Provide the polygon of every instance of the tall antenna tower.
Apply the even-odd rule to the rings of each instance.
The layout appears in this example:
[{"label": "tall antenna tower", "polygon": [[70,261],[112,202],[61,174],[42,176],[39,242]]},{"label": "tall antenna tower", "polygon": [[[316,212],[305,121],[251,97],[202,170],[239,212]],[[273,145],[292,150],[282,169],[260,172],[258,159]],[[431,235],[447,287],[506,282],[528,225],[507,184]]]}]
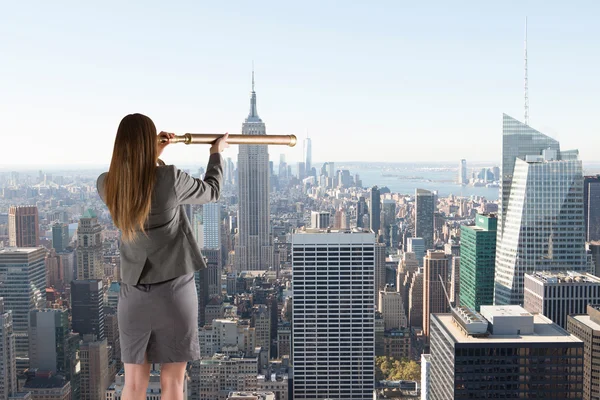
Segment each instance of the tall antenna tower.
[{"label": "tall antenna tower", "polygon": [[529,108],[528,85],[528,71],[527,48],[527,18],[526,16],[525,26],[525,30],[524,53],[524,123],[529,126]]}]

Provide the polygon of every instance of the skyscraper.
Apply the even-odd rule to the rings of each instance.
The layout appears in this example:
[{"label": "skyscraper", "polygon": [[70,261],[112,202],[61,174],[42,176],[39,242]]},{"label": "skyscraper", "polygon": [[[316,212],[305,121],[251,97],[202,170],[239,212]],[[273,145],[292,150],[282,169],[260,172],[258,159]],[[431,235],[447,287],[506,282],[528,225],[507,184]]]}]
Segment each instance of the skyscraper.
[{"label": "skyscraper", "polygon": [[368,209],[365,198],[364,196],[361,196],[358,201],[357,204],[357,211],[356,213],[357,217],[356,226],[361,228],[365,228],[364,223],[364,216],[369,214],[368,213]]},{"label": "skyscraper", "polygon": [[306,175],[309,176],[311,175],[312,163],[312,143],[310,138],[306,137],[304,140],[303,155],[304,163],[305,165]]},{"label": "skyscraper", "polygon": [[55,223],[52,227],[52,241],[53,247],[57,253],[61,252],[65,250],[69,243],[69,237],[68,224],[59,223]]},{"label": "skyscraper", "polygon": [[379,301],[378,310],[383,315],[385,331],[386,330],[406,328],[408,323],[403,302],[402,294],[394,290],[391,287],[387,286],[383,291],[379,291]]},{"label": "skyscraper", "polygon": [[597,367],[600,363],[600,306],[591,304],[587,306],[587,313],[583,315],[569,315],[567,318],[567,331],[575,336],[584,342],[583,387],[583,399],[588,400],[597,399],[600,394],[600,371]]},{"label": "skyscraper", "polygon": [[101,400],[105,399],[105,390],[109,387],[108,364],[108,352],[106,339],[100,340],[94,340],[93,336],[85,335],[80,348],[81,364],[81,400]]},{"label": "skyscraper", "polygon": [[584,179],[584,216],[586,232],[586,240],[589,242],[600,240],[600,175],[595,176],[586,176]]},{"label": "skyscraper", "polygon": [[567,332],[542,315],[532,315],[519,306],[482,306],[481,314],[464,307],[454,308],[451,314],[433,314],[431,321],[431,348],[428,395],[430,400],[500,398],[581,399],[583,390],[583,342]]},{"label": "skyscraper", "polygon": [[79,366],[78,350],[79,336],[69,331],[69,314],[67,310],[49,309],[31,311],[29,336],[30,346],[30,368],[37,369],[63,375],[70,381],[73,392],[79,395]]},{"label": "skyscraper", "polygon": [[15,346],[15,337],[13,329],[12,312],[4,309],[4,301],[0,296],[0,400],[6,400],[18,390],[17,385],[16,361]]},{"label": "skyscraper", "polygon": [[71,282],[72,330],[81,335],[95,335],[97,340],[101,340],[105,338],[104,325],[103,290],[102,280],[99,279],[95,280],[75,280]]},{"label": "skyscraper", "polygon": [[505,115],[504,121],[503,177],[502,220],[497,243],[494,304],[523,304],[523,274],[543,270],[550,271],[565,270],[588,271],[585,241],[582,165],[577,151],[561,151],[558,142]]},{"label": "skyscraper", "polygon": [[[267,269],[273,265],[273,248],[271,240],[269,220],[270,216],[269,195],[269,157],[267,145],[240,145],[238,157],[239,191],[239,238],[235,251],[235,259],[238,271],[245,270],[258,270]],[[266,128],[264,122],[260,119],[257,112],[256,95],[254,88],[254,71],[253,73],[250,112],[242,126],[242,135],[266,135]]]},{"label": "skyscraper", "polygon": [[476,311],[480,311],[480,306],[493,304],[497,225],[497,217],[493,215],[487,215],[477,214],[474,226],[461,226],[461,234],[460,251],[461,257],[460,280],[460,304]]},{"label": "skyscraper", "polygon": [[423,281],[423,332],[425,336],[429,336],[431,314],[436,313],[445,313],[450,309],[449,300],[446,296],[446,293],[450,293],[450,282],[449,278],[451,256],[446,254],[442,251],[438,251],[428,250],[425,259],[423,271],[424,272]]},{"label": "skyscraper", "polygon": [[459,165],[458,179],[458,183],[462,185],[466,185],[468,183],[467,172],[467,163],[465,159],[461,159]]},{"label": "skyscraper", "polygon": [[39,238],[39,223],[38,210],[36,206],[11,206],[9,209],[9,218],[8,222],[9,234],[9,246],[14,247],[36,247],[40,245]]},{"label": "skyscraper", "polygon": [[292,236],[293,272],[293,354],[294,376],[293,387],[294,399],[338,399],[369,400],[373,398],[375,345],[374,340],[374,298],[375,238],[373,234],[356,231],[327,233],[322,231],[308,230]]},{"label": "skyscraper", "polygon": [[407,240],[407,247],[406,252],[410,253],[414,253],[416,259],[419,265],[419,266],[423,266],[424,260],[426,253],[426,248],[424,239],[419,237],[408,237]]},{"label": "skyscraper", "polygon": [[377,235],[379,234],[381,217],[381,204],[380,191],[376,185],[371,189],[370,198],[370,203],[369,207],[370,215],[369,213],[370,219],[370,229]]},{"label": "skyscraper", "polygon": [[[15,334],[16,352],[16,357],[27,362],[29,345],[28,335],[29,327],[29,312],[43,306],[45,299],[46,282],[45,265],[45,258],[46,250],[42,248],[9,248],[0,250],[0,276],[2,276],[2,283],[0,287],[0,297],[4,297],[4,310],[12,310],[13,329]],[[25,363],[18,368],[26,366]]]},{"label": "skyscraper", "polygon": [[593,275],[569,271],[559,272],[536,272],[524,275],[524,300],[523,307],[529,312],[543,314],[565,330],[567,326],[567,316],[575,314],[585,314],[587,304],[600,304],[600,278]]},{"label": "skyscraper", "polygon": [[203,210],[203,249],[221,249],[221,205],[218,203],[209,203],[202,206]]},{"label": "skyscraper", "polygon": [[434,211],[435,209],[434,194],[430,191],[422,189],[416,189],[415,196],[415,237],[423,238],[425,243],[425,249],[428,250],[433,248],[434,225]]},{"label": "skyscraper", "polygon": [[98,222],[96,214],[93,210],[87,209],[79,221],[77,232],[78,239],[77,246],[77,279],[81,280],[88,279],[102,279],[104,274],[103,267],[102,240],[102,227]]}]

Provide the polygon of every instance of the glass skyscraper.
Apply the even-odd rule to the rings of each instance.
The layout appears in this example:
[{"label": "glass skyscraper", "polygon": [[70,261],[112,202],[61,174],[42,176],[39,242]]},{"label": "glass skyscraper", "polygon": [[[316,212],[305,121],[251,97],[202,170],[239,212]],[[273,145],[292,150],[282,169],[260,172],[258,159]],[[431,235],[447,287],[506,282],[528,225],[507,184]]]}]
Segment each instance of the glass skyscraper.
[{"label": "glass skyscraper", "polygon": [[460,304],[478,311],[481,305],[489,305],[493,303],[494,287],[495,255],[496,251],[497,217],[493,215],[484,215],[478,214],[474,226],[461,226],[461,234],[460,253],[461,257],[460,278]]},{"label": "glass skyscraper", "polygon": [[558,142],[505,115],[504,120],[503,173],[501,221],[497,242],[494,304],[523,304],[523,274],[535,271],[569,270],[584,271],[588,269],[585,247],[585,236],[583,204],[583,183],[582,164],[576,151],[561,151]]},{"label": "glass skyscraper", "polygon": [[418,237],[423,238],[425,242],[425,250],[433,249],[434,229],[435,196],[433,192],[423,189],[416,189],[415,196],[415,236]]}]

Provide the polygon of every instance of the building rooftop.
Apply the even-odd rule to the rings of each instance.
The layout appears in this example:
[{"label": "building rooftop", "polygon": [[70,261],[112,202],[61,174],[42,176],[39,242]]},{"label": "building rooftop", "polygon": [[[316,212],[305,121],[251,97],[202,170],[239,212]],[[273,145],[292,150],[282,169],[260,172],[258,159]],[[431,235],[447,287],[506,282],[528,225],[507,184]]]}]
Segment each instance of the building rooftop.
[{"label": "building rooftop", "polygon": [[55,389],[62,388],[69,383],[64,377],[58,376],[54,376],[50,377],[36,377],[28,379],[23,388],[26,389]]},{"label": "building rooftop", "polygon": [[257,392],[230,392],[227,399],[250,400],[275,400],[275,394],[272,392],[263,392],[265,391]]},{"label": "building rooftop", "polygon": [[539,272],[535,272],[531,274],[524,274],[530,277],[537,280],[542,283],[552,284],[567,283],[593,283],[600,284],[600,278],[590,274],[582,273],[574,271],[569,271],[551,272],[541,271]]},{"label": "building rooftop", "polygon": [[330,233],[337,233],[350,234],[355,233],[364,234],[373,233],[368,229],[364,229],[355,227],[355,228],[342,229],[320,228],[307,228],[304,230],[300,230],[294,233],[301,234],[317,234],[321,233],[325,234]]},{"label": "building rooftop", "polygon": [[584,324],[590,328],[594,330],[596,330],[600,331],[600,324],[592,320],[591,316],[589,315],[575,315],[571,317]]},{"label": "building rooftop", "polygon": [[[532,314],[534,325],[532,334],[523,334],[505,335],[491,334],[485,337],[480,337],[468,335],[456,324],[451,314],[433,314],[433,318],[437,318],[443,325],[457,343],[583,343],[580,339],[570,334],[545,316],[538,314]],[[508,316],[514,316],[509,310]]]},{"label": "building rooftop", "polygon": [[32,253],[41,249],[43,249],[43,247],[3,247],[5,248],[0,248],[0,254],[28,254]]}]

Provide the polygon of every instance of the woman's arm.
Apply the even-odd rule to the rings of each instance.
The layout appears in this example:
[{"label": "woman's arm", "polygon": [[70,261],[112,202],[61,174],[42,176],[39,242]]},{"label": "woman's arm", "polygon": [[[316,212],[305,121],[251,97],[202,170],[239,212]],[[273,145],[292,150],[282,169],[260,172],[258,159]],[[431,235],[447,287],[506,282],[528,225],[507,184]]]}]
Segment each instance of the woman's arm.
[{"label": "woman's arm", "polygon": [[188,174],[180,170],[176,169],[175,174],[175,191],[179,204],[203,204],[218,201],[222,185],[224,165],[223,158],[220,153],[230,145],[227,142],[228,134],[226,134],[220,138],[211,146],[210,153],[211,153],[204,180],[192,177]]},{"label": "woman's arm", "polygon": [[218,153],[215,153],[210,156],[204,179],[194,178],[185,172],[175,168],[175,191],[179,204],[203,204],[219,200],[222,185],[224,164],[222,156]]}]

